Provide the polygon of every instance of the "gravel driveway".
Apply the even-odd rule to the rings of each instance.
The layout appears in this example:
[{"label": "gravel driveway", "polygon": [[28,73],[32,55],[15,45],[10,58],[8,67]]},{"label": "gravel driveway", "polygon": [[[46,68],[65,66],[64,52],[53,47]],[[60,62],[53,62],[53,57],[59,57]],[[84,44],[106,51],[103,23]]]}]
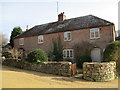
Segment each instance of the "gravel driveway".
[{"label": "gravel driveway", "polygon": [[94,82],[86,81],[82,79],[78,79],[71,77],[65,77],[59,76],[48,74],[32,71],[24,70],[11,67],[3,66],[3,70],[1,71],[0,72],[2,72],[2,87],[5,88],[118,88],[118,79],[114,80],[110,82]]}]

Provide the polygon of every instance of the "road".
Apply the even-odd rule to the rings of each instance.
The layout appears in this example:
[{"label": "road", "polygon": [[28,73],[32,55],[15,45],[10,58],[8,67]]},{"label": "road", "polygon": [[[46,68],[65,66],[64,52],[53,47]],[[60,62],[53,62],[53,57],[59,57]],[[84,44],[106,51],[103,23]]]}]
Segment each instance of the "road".
[{"label": "road", "polygon": [[82,79],[79,79],[71,77],[66,77],[54,75],[48,74],[32,71],[25,70],[11,67],[3,66],[1,71],[0,72],[2,72],[2,88],[118,88],[118,81],[117,79],[110,82],[94,82],[86,81]]}]

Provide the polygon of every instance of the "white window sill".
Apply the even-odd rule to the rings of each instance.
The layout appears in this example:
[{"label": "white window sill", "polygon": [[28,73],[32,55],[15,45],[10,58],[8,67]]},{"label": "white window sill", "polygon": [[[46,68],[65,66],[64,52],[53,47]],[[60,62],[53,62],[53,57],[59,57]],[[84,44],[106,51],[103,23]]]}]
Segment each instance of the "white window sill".
[{"label": "white window sill", "polygon": [[43,44],[45,42],[38,42],[38,44]]}]

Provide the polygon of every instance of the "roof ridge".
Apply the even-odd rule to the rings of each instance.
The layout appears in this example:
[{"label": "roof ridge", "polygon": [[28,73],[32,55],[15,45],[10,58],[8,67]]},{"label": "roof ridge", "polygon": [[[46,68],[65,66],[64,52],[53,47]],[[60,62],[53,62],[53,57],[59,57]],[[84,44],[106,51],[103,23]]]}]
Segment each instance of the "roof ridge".
[{"label": "roof ridge", "polygon": [[[62,32],[70,30],[70,31],[75,30],[88,28],[92,27],[90,28],[104,26],[114,25],[113,23],[106,20],[98,17],[91,14],[83,16],[73,18],[67,19],[63,21],[58,21],[46,23],[38,25],[33,26],[33,27],[19,35],[14,38],[18,38],[27,37],[34,36],[42,34],[46,34],[53,33]],[[65,25],[60,25],[63,24]]]},{"label": "roof ridge", "polygon": [[105,21],[105,22],[113,24],[113,23],[102,18],[100,18],[91,14],[90,15],[101,20]]}]

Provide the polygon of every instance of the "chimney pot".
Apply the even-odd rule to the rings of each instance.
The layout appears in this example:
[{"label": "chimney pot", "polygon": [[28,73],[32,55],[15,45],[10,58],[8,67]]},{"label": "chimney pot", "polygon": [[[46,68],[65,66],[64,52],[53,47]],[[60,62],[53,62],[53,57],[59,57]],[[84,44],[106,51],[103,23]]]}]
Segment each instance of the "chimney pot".
[{"label": "chimney pot", "polygon": [[64,21],[66,19],[66,15],[64,15],[64,12],[61,12],[58,16],[58,21]]}]

